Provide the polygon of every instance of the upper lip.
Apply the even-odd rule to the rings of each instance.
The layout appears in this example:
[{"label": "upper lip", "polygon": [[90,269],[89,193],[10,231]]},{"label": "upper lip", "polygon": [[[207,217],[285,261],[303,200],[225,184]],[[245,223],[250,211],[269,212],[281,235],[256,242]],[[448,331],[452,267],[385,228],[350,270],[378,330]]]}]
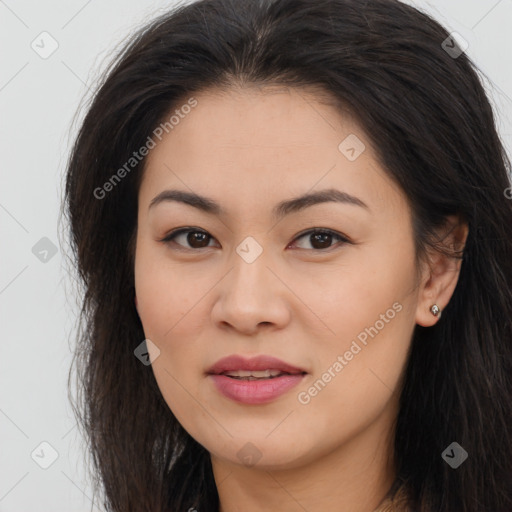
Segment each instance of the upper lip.
[{"label": "upper lip", "polygon": [[269,369],[279,370],[285,373],[291,373],[295,374],[300,373],[306,373],[306,371],[283,361],[272,356],[266,355],[262,355],[250,358],[245,358],[239,355],[232,355],[219,360],[207,370],[207,374],[220,374],[224,372],[241,370],[250,371],[261,371]]}]

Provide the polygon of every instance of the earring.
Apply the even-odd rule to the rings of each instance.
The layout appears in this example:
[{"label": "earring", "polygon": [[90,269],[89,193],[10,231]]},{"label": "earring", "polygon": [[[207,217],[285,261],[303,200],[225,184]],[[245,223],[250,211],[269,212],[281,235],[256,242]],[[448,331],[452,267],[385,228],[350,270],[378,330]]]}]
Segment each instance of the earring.
[{"label": "earring", "polygon": [[441,311],[437,304],[433,304],[430,308],[430,312],[435,316],[437,317],[441,315]]}]

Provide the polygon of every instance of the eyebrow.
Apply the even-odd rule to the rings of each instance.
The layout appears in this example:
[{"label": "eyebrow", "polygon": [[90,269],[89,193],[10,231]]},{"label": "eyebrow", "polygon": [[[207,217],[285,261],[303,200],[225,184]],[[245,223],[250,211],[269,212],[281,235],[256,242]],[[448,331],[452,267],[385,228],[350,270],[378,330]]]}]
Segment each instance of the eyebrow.
[{"label": "eyebrow", "polygon": [[[290,214],[301,211],[314,205],[329,202],[334,202],[358,206],[370,211],[369,207],[361,199],[342,191],[332,188],[305,194],[289,200],[282,201],[275,206],[272,211],[273,216],[278,219]],[[186,204],[210,214],[218,216],[227,214],[218,203],[212,199],[190,192],[179,190],[165,190],[154,197],[149,206],[148,210],[161,203],[170,201],[179,202]]]}]

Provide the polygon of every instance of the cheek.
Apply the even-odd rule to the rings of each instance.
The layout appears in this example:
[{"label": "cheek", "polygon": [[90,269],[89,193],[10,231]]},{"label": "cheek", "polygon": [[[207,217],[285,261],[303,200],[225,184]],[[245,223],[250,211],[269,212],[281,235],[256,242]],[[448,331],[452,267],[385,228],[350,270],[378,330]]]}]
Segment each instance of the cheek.
[{"label": "cheek", "polygon": [[[414,282],[415,271],[412,244],[384,245],[363,251],[346,260],[338,269],[332,268],[313,283],[309,279],[302,282],[308,283],[303,295],[311,298],[308,305],[330,330],[323,329],[324,334],[315,342],[315,356],[317,364],[315,379],[320,379],[316,390],[311,392],[323,396],[314,399],[319,414],[327,404],[338,404],[341,417],[348,410],[361,410],[361,404],[366,404],[369,417],[385,404],[398,384],[405,364],[414,326],[415,305]],[[338,356],[343,357],[343,363],[339,361]]]},{"label": "cheek", "polygon": [[137,247],[135,263],[135,284],[139,314],[146,338],[151,340],[159,349],[158,357],[152,361],[151,366],[158,386],[166,403],[180,423],[188,426],[192,422],[209,422],[205,416],[201,421],[201,416],[204,412],[191,397],[198,394],[197,371],[203,367],[200,357],[203,352],[198,346],[201,329],[197,322],[192,321],[198,311],[198,298],[194,297],[200,291],[189,285],[191,280],[183,276],[183,272],[169,266],[169,261],[164,261],[157,251],[152,251],[150,246],[142,244]]},{"label": "cheek", "polygon": [[179,382],[186,383],[189,389],[194,385],[189,381],[194,374],[186,368],[194,368],[197,377],[197,369],[202,370],[204,365],[202,361],[204,350],[201,346],[201,334],[205,329],[204,322],[209,318],[207,310],[207,301],[202,299],[214,283],[211,279],[197,279],[181,265],[172,262],[160,248],[156,248],[149,243],[142,242],[137,248],[135,262],[135,287],[138,300],[138,309],[145,336],[155,344],[160,351],[159,357],[152,366],[161,389],[174,391],[175,384],[171,376],[178,378]]},{"label": "cheek", "polygon": [[143,239],[138,240],[135,258],[135,288],[138,304],[138,311],[146,336],[151,339],[152,337],[156,340],[163,340],[179,319],[183,318],[189,308],[190,287],[185,286],[186,282],[180,278],[181,273],[177,269],[171,268],[168,258],[165,258],[165,251],[160,250],[150,241]]},{"label": "cheek", "polygon": [[391,323],[399,323],[407,314],[396,315],[396,322],[392,305],[398,301],[409,312],[409,303],[414,302],[414,296],[411,292],[414,288],[414,270],[412,245],[406,243],[401,246],[374,243],[372,246],[354,250],[338,262],[330,264],[320,271],[313,269],[309,272],[300,272],[300,278],[296,280],[296,290],[300,289],[300,296],[306,298],[305,303],[331,330],[331,340],[341,342],[379,321],[381,315],[391,308],[390,314],[393,318]]}]

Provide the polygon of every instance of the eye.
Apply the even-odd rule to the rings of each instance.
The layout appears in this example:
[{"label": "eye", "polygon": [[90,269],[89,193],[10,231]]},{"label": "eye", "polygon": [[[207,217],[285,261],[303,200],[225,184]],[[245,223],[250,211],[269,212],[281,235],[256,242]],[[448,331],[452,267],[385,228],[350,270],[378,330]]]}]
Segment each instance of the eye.
[{"label": "eye", "polygon": [[[160,242],[169,244],[171,242],[185,249],[202,249],[210,247],[209,242],[214,239],[210,234],[203,230],[196,228],[179,228],[166,235]],[[348,238],[331,230],[315,228],[307,231],[298,236],[293,240],[299,240],[309,236],[310,243],[313,245],[312,249],[304,248],[310,250],[320,251],[331,248],[333,239],[338,241],[340,244],[351,243]],[[188,248],[179,242],[180,238],[188,244]]]},{"label": "eye", "polygon": [[[331,247],[332,240],[335,239],[341,244],[346,243],[350,243],[350,240],[346,237],[333,231],[325,229],[316,228],[309,230],[295,238],[295,240],[299,240],[303,238],[309,237],[308,239],[313,246],[313,250],[317,250],[321,251],[326,249],[330,249]],[[310,250],[307,247],[306,250]]]},{"label": "eye", "polygon": [[208,247],[208,242],[214,238],[206,232],[197,228],[181,228],[171,232],[159,241],[165,243],[177,243],[175,242],[181,238],[191,245],[189,247],[185,247],[180,243],[176,244],[186,249],[199,249]]}]

